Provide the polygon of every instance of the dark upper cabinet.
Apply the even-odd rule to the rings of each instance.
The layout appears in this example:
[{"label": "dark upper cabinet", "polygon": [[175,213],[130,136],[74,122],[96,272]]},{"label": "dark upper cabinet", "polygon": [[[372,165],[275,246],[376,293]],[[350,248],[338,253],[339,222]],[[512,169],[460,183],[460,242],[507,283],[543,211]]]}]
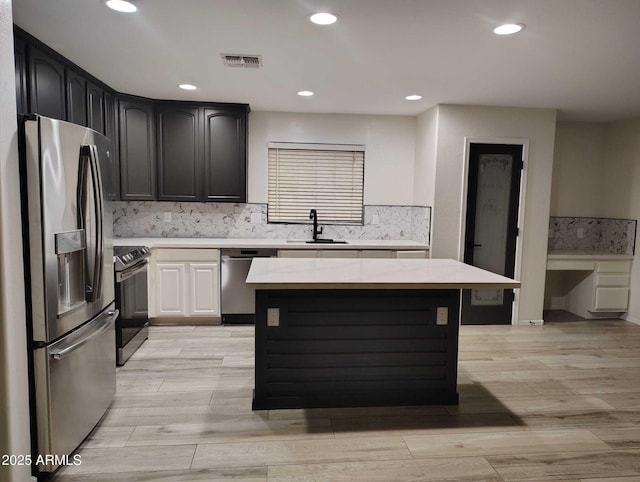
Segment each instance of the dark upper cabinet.
[{"label": "dark upper cabinet", "polygon": [[139,100],[132,100],[123,98],[119,100],[120,172],[121,200],[156,200],[156,166],[155,143],[155,128],[154,107],[152,103]]},{"label": "dark upper cabinet", "polygon": [[119,153],[118,144],[119,146],[117,119],[117,101],[115,95],[105,90],[104,95],[105,131],[105,136],[111,140],[112,146],[110,161],[110,169],[112,181],[108,195],[109,199],[116,200],[120,198],[120,185],[119,162]]},{"label": "dark upper cabinet", "polygon": [[156,121],[158,140],[157,144],[158,160],[158,200],[167,201],[187,201],[246,202],[246,128],[247,106],[199,106],[192,103],[164,102],[158,104]]},{"label": "dark upper cabinet", "polygon": [[42,52],[35,47],[29,46],[28,51],[29,79],[29,112],[34,113],[53,118],[66,120],[65,86],[64,70],[63,65]]},{"label": "dark upper cabinet", "polygon": [[15,37],[14,42],[15,79],[16,87],[16,105],[18,114],[24,114],[28,113],[28,107],[27,86],[28,84],[26,62],[26,45],[23,39],[19,37]]},{"label": "dark upper cabinet", "polygon": [[246,202],[246,130],[247,108],[224,108],[218,109],[204,108],[204,158],[205,200],[223,202]]},{"label": "dark upper cabinet", "polygon": [[18,27],[14,26],[17,113],[34,113],[87,126],[106,135],[112,142],[108,173],[111,179],[108,195],[111,199],[216,202],[246,202],[246,162],[248,105],[163,101],[119,94]]},{"label": "dark upper cabinet", "polygon": [[67,68],[65,71],[66,95],[66,119],[70,122],[84,126],[87,126],[86,92],[86,82],[84,78],[73,70]]},{"label": "dark upper cabinet", "polygon": [[101,133],[105,134],[104,109],[104,93],[103,89],[90,82],[87,82],[87,126]]},{"label": "dark upper cabinet", "polygon": [[200,118],[199,109],[186,106],[182,104],[158,105],[157,112],[158,152],[158,200],[177,201],[196,201],[201,200],[202,185]]}]

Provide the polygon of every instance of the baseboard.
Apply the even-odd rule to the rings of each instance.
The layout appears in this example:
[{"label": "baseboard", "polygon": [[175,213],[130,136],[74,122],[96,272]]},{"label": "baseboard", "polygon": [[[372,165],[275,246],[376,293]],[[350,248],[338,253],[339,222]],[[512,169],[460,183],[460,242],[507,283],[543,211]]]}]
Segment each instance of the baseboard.
[{"label": "baseboard", "polygon": [[633,317],[628,314],[626,314],[620,318],[624,319],[623,320],[636,324],[640,325],[640,319]]},{"label": "baseboard", "polygon": [[174,318],[149,318],[149,326],[198,326],[202,325],[206,326],[211,325],[221,325],[221,318],[211,317],[213,318],[185,317]]},{"label": "baseboard", "polygon": [[544,324],[544,320],[540,319],[542,320],[520,320],[518,321],[518,325],[523,326],[540,326]]}]

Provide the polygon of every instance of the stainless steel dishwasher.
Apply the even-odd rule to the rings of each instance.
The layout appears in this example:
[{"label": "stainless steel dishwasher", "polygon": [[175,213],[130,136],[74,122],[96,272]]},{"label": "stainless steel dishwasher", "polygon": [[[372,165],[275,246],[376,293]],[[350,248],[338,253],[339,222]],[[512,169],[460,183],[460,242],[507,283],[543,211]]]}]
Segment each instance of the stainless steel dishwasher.
[{"label": "stainless steel dishwasher", "polygon": [[246,286],[245,282],[253,258],[260,257],[277,257],[277,250],[264,248],[254,249],[242,249],[221,249],[221,301],[222,323],[227,324],[255,324],[255,290]]}]

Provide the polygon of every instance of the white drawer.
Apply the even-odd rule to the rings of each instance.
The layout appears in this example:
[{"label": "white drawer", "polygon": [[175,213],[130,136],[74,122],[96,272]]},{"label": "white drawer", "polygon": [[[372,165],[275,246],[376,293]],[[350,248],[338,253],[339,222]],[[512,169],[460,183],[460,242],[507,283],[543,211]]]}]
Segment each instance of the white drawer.
[{"label": "white drawer", "polygon": [[596,273],[595,284],[597,286],[610,286],[629,287],[629,274],[612,274]]},{"label": "white drawer", "polygon": [[197,261],[201,262],[220,261],[220,249],[198,248],[158,248],[152,250],[152,256],[157,261]]},{"label": "white drawer", "polygon": [[593,271],[596,266],[596,262],[592,260],[569,260],[553,259],[547,261],[547,270],[576,270]]},{"label": "white drawer", "polygon": [[631,260],[620,260],[618,261],[599,261],[597,264],[597,272],[629,273],[631,270]]},{"label": "white drawer", "polygon": [[596,287],[595,291],[594,310],[607,311],[626,311],[628,307],[629,288],[620,287]]},{"label": "white drawer", "polygon": [[422,259],[427,258],[427,251],[423,250],[398,250],[396,256],[398,258],[409,258]]},{"label": "white drawer", "polygon": [[314,258],[318,257],[318,250],[302,249],[294,249],[292,250],[278,250],[278,258]]},{"label": "white drawer", "polygon": [[395,258],[395,253],[391,250],[367,250],[361,250],[361,258]]},{"label": "white drawer", "polygon": [[358,250],[341,250],[325,249],[319,251],[319,257],[324,258],[359,258],[360,254]]}]

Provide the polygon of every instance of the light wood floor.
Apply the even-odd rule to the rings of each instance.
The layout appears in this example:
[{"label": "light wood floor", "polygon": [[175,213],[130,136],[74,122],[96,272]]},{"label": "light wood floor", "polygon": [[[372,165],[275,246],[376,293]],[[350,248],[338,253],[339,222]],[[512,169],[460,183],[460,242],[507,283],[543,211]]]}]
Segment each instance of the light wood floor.
[{"label": "light wood floor", "polygon": [[460,406],[251,411],[251,393],[253,385],[253,327],[151,327],[150,339],[118,373],[117,397],[100,425],[81,447],[82,464],[63,468],[54,482],[195,481],[241,480],[248,481],[420,481],[424,480],[481,481],[542,480],[631,482],[640,480],[640,326],[619,320],[547,323],[543,326],[463,326],[460,337],[459,386]]}]

